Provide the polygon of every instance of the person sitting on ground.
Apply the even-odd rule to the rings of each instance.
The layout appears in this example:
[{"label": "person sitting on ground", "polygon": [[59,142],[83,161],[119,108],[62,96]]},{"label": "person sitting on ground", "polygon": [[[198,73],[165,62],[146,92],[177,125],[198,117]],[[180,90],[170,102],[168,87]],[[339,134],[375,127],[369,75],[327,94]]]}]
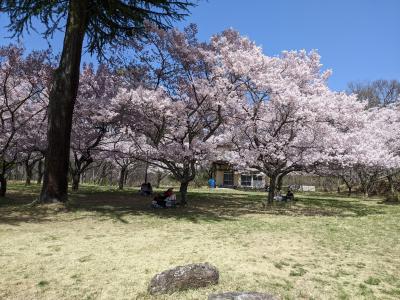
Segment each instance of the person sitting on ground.
[{"label": "person sitting on ground", "polygon": [[162,195],[158,194],[157,194],[152,201],[151,205],[152,205],[153,208],[165,208],[166,206],[166,202],[164,201],[164,197]]},{"label": "person sitting on ground", "polygon": [[147,189],[147,185],[146,183],[142,183],[140,189],[140,194],[142,195],[146,195]]},{"label": "person sitting on ground", "polygon": [[150,195],[151,194],[149,190],[148,183],[142,183],[140,190],[140,194],[146,196]]},{"label": "person sitting on ground", "polygon": [[281,195],[281,191],[279,190],[274,197],[274,200],[279,201],[283,201],[283,196]]},{"label": "person sitting on ground", "polygon": [[154,198],[152,202],[152,206],[156,208],[163,208],[172,207],[176,205],[176,197],[174,193],[173,192],[173,188],[169,188],[162,194],[157,194]]},{"label": "person sitting on ground", "polygon": [[146,183],[143,183],[141,186],[140,190],[140,194],[146,196],[152,195],[153,191],[152,187],[150,182]]},{"label": "person sitting on ground", "polygon": [[164,194],[164,196],[167,196],[164,200],[166,204],[166,207],[175,207],[176,205],[176,196],[173,191],[173,188],[169,188]]},{"label": "person sitting on ground", "polygon": [[294,199],[294,193],[289,189],[286,195],[286,199],[289,201],[293,201]]},{"label": "person sitting on ground", "polygon": [[173,188],[168,188],[163,194],[165,198],[167,198],[174,194],[173,192]]}]

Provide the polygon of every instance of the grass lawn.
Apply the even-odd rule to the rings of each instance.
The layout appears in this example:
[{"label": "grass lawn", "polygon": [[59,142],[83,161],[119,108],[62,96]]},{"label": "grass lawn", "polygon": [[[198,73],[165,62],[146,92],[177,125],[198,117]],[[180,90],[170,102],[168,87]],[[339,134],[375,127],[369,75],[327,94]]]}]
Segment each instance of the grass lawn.
[{"label": "grass lawn", "polygon": [[[205,189],[191,190],[189,196],[190,206],[183,209],[153,210],[149,208],[150,199],[139,196],[133,188],[123,192],[92,186],[83,186],[80,192],[72,194],[73,205],[67,210],[55,205],[42,205],[31,208],[26,204],[33,200],[39,189],[36,185],[27,188],[20,184],[10,184],[9,197],[0,203],[0,299],[206,299],[208,294],[221,291],[246,290],[274,293],[284,299],[400,299],[400,206],[381,204],[379,199],[364,201],[359,199],[320,194],[297,195],[298,201],[291,205],[277,205],[266,210],[261,210],[262,193],[227,190],[209,191]],[[146,291],[148,282],[154,274],[178,265],[208,261],[220,269],[220,283],[216,286],[155,297],[149,296]]]}]

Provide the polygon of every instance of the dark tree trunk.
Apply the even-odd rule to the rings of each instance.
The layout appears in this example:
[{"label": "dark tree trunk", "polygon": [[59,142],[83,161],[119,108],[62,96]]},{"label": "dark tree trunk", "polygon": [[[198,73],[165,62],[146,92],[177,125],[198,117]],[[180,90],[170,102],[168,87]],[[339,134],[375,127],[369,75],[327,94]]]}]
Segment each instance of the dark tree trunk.
[{"label": "dark tree trunk", "polygon": [[30,171],[27,171],[25,183],[25,185],[31,185],[32,171],[33,170],[28,170]]},{"label": "dark tree trunk", "polygon": [[126,171],[127,168],[124,166],[125,167],[121,167],[120,172],[119,181],[118,186],[119,190],[123,190],[124,186]]},{"label": "dark tree trunk", "polygon": [[124,185],[127,185],[128,180],[129,170],[126,170],[125,173],[124,181]]},{"label": "dark tree trunk", "polygon": [[25,185],[30,185],[31,183],[32,176],[33,172],[33,170],[35,163],[31,164],[30,165],[28,161],[26,161],[25,164],[25,168],[26,176]]},{"label": "dark tree trunk", "polygon": [[37,184],[41,184],[42,183],[43,175],[43,162],[41,159],[38,164],[38,171]]},{"label": "dark tree trunk", "polygon": [[279,174],[281,175],[277,176],[277,182],[276,189],[279,191],[283,190],[282,189],[283,179],[285,175],[283,174]]},{"label": "dark tree trunk", "polygon": [[276,175],[272,175],[271,177],[270,175],[270,183],[268,193],[267,202],[268,204],[272,204],[274,199],[276,187],[277,177]]},{"label": "dark tree trunk", "polygon": [[73,191],[77,191],[79,189],[80,177],[81,174],[78,172],[77,172],[72,175],[72,189]]},{"label": "dark tree trunk", "polygon": [[180,198],[181,196],[180,200],[182,205],[186,205],[187,203],[187,194],[188,186],[189,182],[181,182],[180,187]]},{"label": "dark tree trunk", "polygon": [[47,135],[48,143],[48,148],[46,154],[44,179],[40,199],[42,202],[67,201],[68,194],[68,175],[70,144],[70,140],[73,111],[78,89],[82,46],[87,24],[87,0],[71,0],[69,3],[69,10],[64,39],[63,48],[59,65],[54,74],[53,81],[49,96],[49,104],[48,131]]},{"label": "dark tree trunk", "polygon": [[5,176],[1,174],[0,177],[0,197],[5,197],[7,189],[7,180]]}]

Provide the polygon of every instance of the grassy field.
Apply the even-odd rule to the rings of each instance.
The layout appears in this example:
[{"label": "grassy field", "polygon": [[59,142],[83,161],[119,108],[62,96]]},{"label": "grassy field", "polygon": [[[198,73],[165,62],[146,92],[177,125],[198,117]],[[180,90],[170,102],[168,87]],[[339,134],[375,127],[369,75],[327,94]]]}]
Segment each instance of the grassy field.
[{"label": "grassy field", "polygon": [[[20,184],[10,184],[9,197],[0,203],[0,299],[206,299],[211,292],[238,290],[249,290],[274,293],[284,299],[400,299],[400,206],[381,204],[378,199],[365,201],[355,198],[347,198],[321,194],[297,195],[298,201],[291,205],[277,205],[266,210],[261,209],[262,193],[227,190],[190,190],[189,207],[165,210],[153,210],[149,208],[150,199],[140,196],[132,189],[122,192],[84,185],[79,193],[72,194],[73,204],[67,209],[54,205],[28,206],[38,192],[38,186],[27,188]],[[220,282],[217,286],[156,297],[149,296],[146,291],[148,282],[154,274],[178,265],[208,261],[220,269]]]}]

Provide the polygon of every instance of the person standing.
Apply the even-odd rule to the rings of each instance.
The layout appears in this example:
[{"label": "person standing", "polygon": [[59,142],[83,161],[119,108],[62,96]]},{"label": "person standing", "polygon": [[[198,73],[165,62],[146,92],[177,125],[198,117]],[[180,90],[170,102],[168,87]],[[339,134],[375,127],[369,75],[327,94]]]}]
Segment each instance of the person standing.
[{"label": "person standing", "polygon": [[209,188],[212,189],[216,187],[216,183],[214,178],[210,178],[208,181]]}]

